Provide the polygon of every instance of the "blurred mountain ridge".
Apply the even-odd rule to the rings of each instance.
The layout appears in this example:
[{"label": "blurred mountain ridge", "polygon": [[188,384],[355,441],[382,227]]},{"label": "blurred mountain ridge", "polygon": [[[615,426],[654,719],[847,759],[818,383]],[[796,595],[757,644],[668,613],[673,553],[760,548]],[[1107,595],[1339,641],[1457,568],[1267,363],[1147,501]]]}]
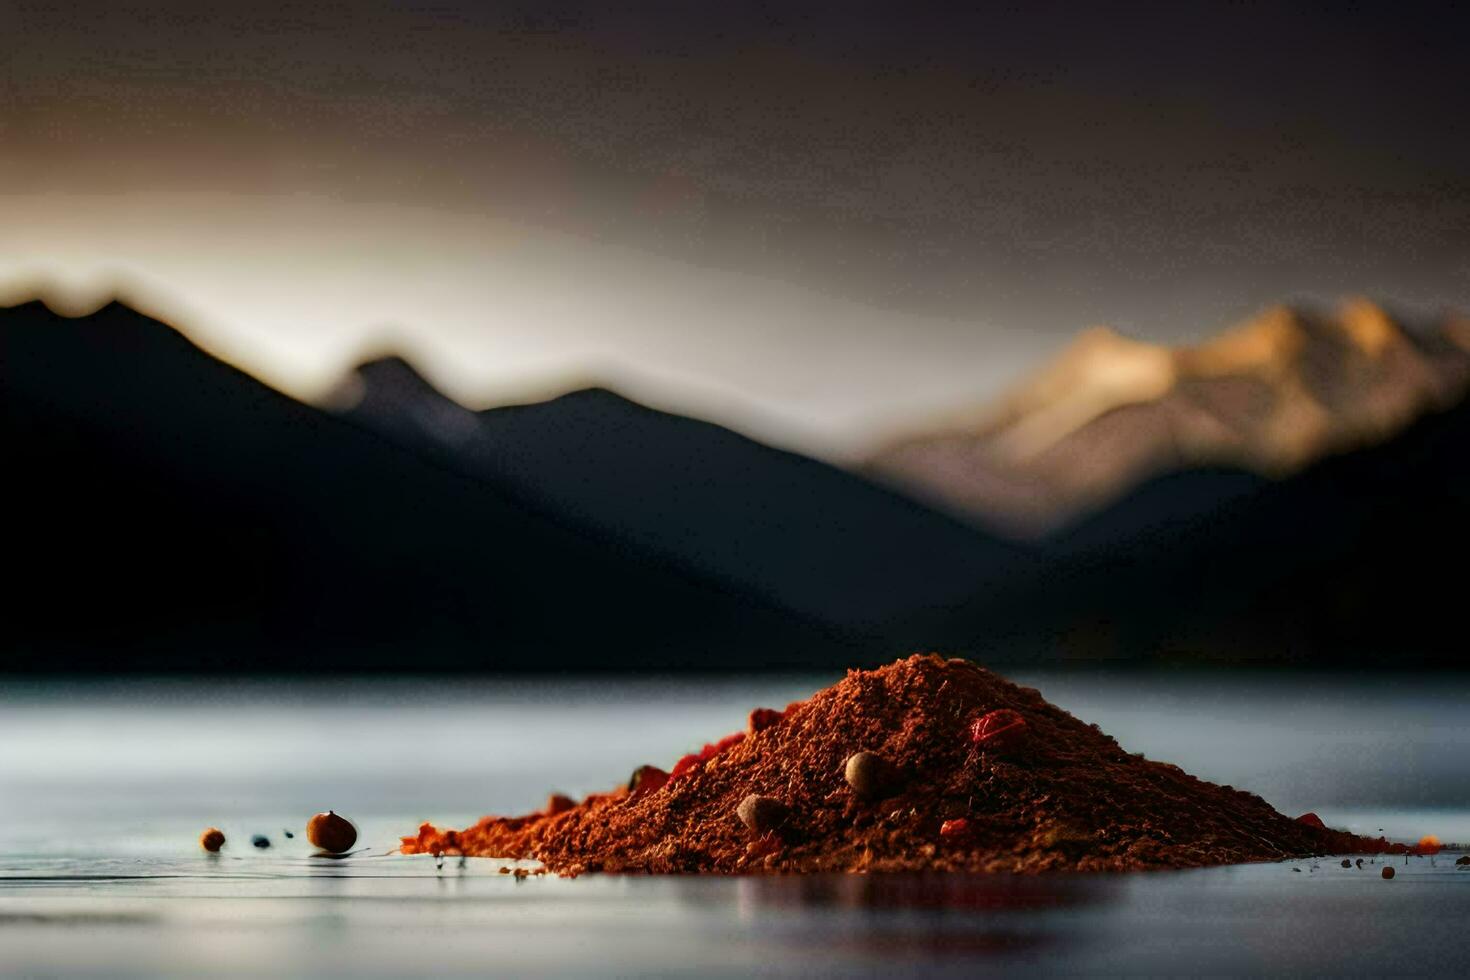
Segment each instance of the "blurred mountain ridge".
[{"label": "blurred mountain ridge", "polygon": [[114,302],[75,320],[32,302],[0,310],[0,427],[7,466],[8,563],[13,584],[6,596],[1,669],[35,671],[402,671],[698,668],[746,656],[753,667],[861,657],[837,630],[775,602],[669,566],[643,550],[615,546],[524,506],[497,488],[312,405],[296,401],[200,350],[176,329]]},{"label": "blurred mountain ridge", "polygon": [[[536,403],[473,412],[442,394],[401,356],[376,357],[349,373],[329,408],[297,402],[201,350],[177,329],[115,303],[75,320],[35,303],[0,309],[0,423],[9,474],[7,559],[17,584],[7,595],[0,671],[528,671],[825,669],[883,662],[904,651],[936,649],[996,663],[1115,660],[1464,665],[1457,565],[1470,550],[1470,404],[1436,411],[1414,347],[1390,376],[1417,417],[1378,443],[1325,455],[1282,477],[1222,464],[1176,468],[1141,479],[1107,505],[1037,540],[1015,541],[951,517],[854,473],[593,387]],[[1223,365],[1266,373],[1283,344],[1352,342],[1382,371],[1402,340],[1370,319],[1347,326],[1275,318],[1194,358],[1187,384]],[[1112,359],[1128,379],[1158,375],[1156,351]],[[1085,345],[1129,344],[1097,333]],[[1433,357],[1461,357],[1442,340]]]},{"label": "blurred mountain ridge", "polygon": [[[966,599],[978,588],[996,586],[1028,562],[1025,549],[972,529],[886,488],[824,462],[766,445],[719,425],[651,408],[605,387],[580,388],[541,402],[471,411],[442,394],[404,358],[392,355],[368,360],[349,375],[333,403],[342,417],[448,469],[485,481],[525,506],[619,545],[657,555],[662,561],[755,594],[765,594],[818,620],[866,629],[919,608]],[[894,576],[894,564],[909,568],[908,575]]]},{"label": "blurred mountain ridge", "polygon": [[1410,332],[1376,304],[1357,298],[1330,315],[1280,305],[1197,346],[1173,348],[1136,341],[1103,326],[1084,331],[1054,360],[993,403],[948,415],[879,449],[862,466],[863,471],[941,508],[1018,537],[1042,537],[1099,510],[1151,478],[1171,471],[1231,466],[1280,480],[1325,457],[1383,443],[1424,415],[1458,405],[1470,387],[1470,322],[1451,314],[1437,330]]}]

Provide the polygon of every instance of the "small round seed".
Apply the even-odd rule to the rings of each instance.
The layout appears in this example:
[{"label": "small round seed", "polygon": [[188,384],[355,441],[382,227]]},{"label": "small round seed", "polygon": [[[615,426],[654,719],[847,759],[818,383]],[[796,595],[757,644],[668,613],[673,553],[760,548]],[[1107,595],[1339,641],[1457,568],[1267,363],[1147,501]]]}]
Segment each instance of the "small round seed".
[{"label": "small round seed", "polygon": [[332,811],[313,815],[306,825],[307,838],[313,846],[331,853],[342,853],[351,849],[357,838],[357,830],[351,822]]},{"label": "small round seed", "polygon": [[868,751],[858,751],[846,760],[844,772],[845,779],[857,795],[866,799],[875,800],[886,798],[895,794],[899,781],[895,767],[879,754]]},{"label": "small round seed", "polygon": [[744,798],[737,808],[737,816],[748,829],[757,834],[763,834],[777,830],[789,817],[790,811],[786,804],[774,798],[752,794]]}]

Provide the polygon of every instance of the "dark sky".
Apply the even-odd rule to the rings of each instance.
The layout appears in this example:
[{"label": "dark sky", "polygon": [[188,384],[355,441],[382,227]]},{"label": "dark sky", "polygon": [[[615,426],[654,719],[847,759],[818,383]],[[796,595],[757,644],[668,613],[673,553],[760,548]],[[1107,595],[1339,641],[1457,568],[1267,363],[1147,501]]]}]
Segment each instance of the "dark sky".
[{"label": "dark sky", "polygon": [[0,274],[73,277],[117,267],[161,289],[207,343],[297,392],[318,389],[366,346],[410,346],[432,374],[461,397],[495,402],[569,371],[624,375],[640,393],[730,418],[771,437],[841,452],[884,424],[986,395],[1089,324],[1106,321],[1150,340],[1195,339],[1276,300],[1362,292],[1422,310],[1470,305],[1470,153],[1465,16],[1444,8],[1330,3],[988,4],[969,12],[907,4],[338,4],[45,4],[0,0]]}]

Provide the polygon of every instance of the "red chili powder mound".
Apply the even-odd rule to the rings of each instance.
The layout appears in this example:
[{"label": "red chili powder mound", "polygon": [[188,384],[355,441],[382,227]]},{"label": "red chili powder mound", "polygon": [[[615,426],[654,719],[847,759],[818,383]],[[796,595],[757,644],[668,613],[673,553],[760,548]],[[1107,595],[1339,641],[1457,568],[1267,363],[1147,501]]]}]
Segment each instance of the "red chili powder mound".
[{"label": "red chili powder mound", "polygon": [[[1290,819],[1253,794],[1200,780],[1171,765],[1128,754],[1110,737],[1045,701],[1035,689],[1020,687],[968,662],[919,654],[874,671],[850,671],[844,680],[783,712],[757,708],[748,733],[724,739],[680,760],[670,777],[650,766],[639,769],[629,787],[521,817],[487,817],[464,831],[440,830],[427,823],[402,842],[401,851],[537,860],[556,873],[720,873],[941,870],[993,872],[1174,868],[1272,860],[1317,854],[1401,850],[1403,846],[1331,830],[1311,821]],[[849,764],[859,751],[877,755]]]}]

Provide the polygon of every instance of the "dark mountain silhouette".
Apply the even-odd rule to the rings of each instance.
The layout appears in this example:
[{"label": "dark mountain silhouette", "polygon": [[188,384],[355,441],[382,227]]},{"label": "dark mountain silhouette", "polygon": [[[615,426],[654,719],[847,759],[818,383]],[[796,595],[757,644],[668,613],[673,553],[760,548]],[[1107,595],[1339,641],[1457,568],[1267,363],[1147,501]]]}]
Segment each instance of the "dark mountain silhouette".
[{"label": "dark mountain silhouette", "polygon": [[885,623],[922,609],[941,606],[981,593],[1002,592],[1032,564],[1028,549],[997,540],[829,465],[766,446],[714,424],[657,411],[599,387],[576,391],[541,403],[471,412],[439,393],[402,359],[390,358],[363,365],[348,387],[356,401],[344,416],[457,472],[482,480],[524,505],[624,548],[647,552],[698,577],[717,581],[742,594],[754,594],[845,631],[882,634]]},{"label": "dark mountain silhouette", "polygon": [[5,664],[12,668],[120,667],[409,668],[574,669],[842,664],[885,657],[899,640],[884,627],[935,605],[1005,587],[1025,560],[1017,550],[824,464],[762,446],[719,427],[650,410],[605,391],[582,392],[541,405],[474,414],[439,395],[399,360],[369,365],[361,372],[362,400],[345,418],[292,400],[196,348],[177,331],[116,304],[76,321],[32,304],[0,312],[4,425],[12,479],[10,560],[20,575],[11,596]]},{"label": "dark mountain silhouette", "polygon": [[298,403],[202,352],[171,328],[117,305],[73,321],[32,304],[0,311],[0,408],[7,452],[8,578],[2,670],[703,669],[840,666],[882,660],[911,649],[941,649],[998,662],[1116,657],[1465,665],[1458,566],[1470,545],[1470,408],[1427,416],[1376,448],[1328,457],[1281,481],[1219,467],[1158,475],[1091,518],[1034,543],[1006,543],[827,465],[764,446],[717,426],[653,410],[598,388],[536,404],[474,413],[448,400],[397,358],[365,364],[350,380],[355,403],[334,413]]},{"label": "dark mountain silhouette", "polygon": [[737,662],[753,667],[858,657],[855,641],[773,602],[686,574],[633,549],[596,541],[530,512],[483,482],[461,475],[332,415],[294,401],[200,351],[174,330],[115,304],[85,319],[65,319],[34,303],[0,312],[0,392],[7,463],[7,586],[3,666],[10,669],[347,669],[534,668],[543,670],[704,665]]},{"label": "dark mountain silhouette", "polygon": [[1324,459],[1291,478],[1279,480],[1223,468],[1183,471],[1152,478],[1104,511],[1041,543],[1052,573],[1045,588],[998,617],[977,602],[963,604],[961,613],[912,625],[963,648],[967,637],[995,636],[997,622],[1014,629],[1007,642],[1014,656],[1080,659],[1138,656],[1183,660],[1271,661],[1324,666],[1417,664],[1469,668],[1463,580],[1470,533],[1470,404],[1424,418],[1384,445]]},{"label": "dark mountain silhouette", "polygon": [[[936,647],[1002,661],[1148,656],[1318,662],[1462,662],[1453,598],[1458,580],[1418,550],[1436,539],[1463,555],[1470,537],[1462,516],[1470,489],[1470,408],[1430,416],[1375,449],[1331,456],[1281,481],[1221,466],[1173,472],[1147,480],[1099,514],[1028,546],[1003,543],[958,524],[921,518],[897,508],[889,495],[804,458],[772,450],[721,428],[649,409],[602,389],[587,389],[539,404],[474,413],[447,400],[400,359],[386,359],[361,367],[352,386],[361,399],[348,416],[450,465],[479,475],[535,508],[654,550],[669,561],[728,581],[901,649]],[[733,549],[727,527],[747,529]]]}]

